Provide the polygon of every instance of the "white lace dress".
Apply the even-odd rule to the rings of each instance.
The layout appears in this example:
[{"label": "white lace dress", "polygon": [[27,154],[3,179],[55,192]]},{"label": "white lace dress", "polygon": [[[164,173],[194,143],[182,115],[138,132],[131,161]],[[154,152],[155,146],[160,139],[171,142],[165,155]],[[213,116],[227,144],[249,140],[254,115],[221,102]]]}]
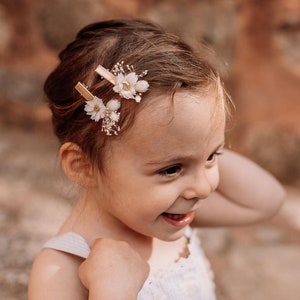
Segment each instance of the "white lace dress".
[{"label": "white lace dress", "polygon": [[[150,269],[150,274],[145,282],[143,287],[138,296],[137,300],[162,300],[166,299],[179,300],[216,300],[213,278],[213,274],[210,268],[210,265],[202,250],[199,238],[196,230],[192,230],[188,228],[186,235],[188,239],[188,256],[179,258],[176,262],[162,269],[152,272]],[[69,253],[85,258],[89,255],[90,249],[84,238],[77,234],[72,232],[68,232],[60,236],[54,237],[45,244],[43,248],[50,248]]]}]

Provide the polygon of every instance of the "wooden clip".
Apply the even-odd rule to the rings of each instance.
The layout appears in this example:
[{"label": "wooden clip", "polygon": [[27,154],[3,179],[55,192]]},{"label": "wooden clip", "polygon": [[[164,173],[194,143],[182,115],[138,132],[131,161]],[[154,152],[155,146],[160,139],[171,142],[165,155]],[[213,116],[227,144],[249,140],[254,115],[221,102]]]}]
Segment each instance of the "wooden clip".
[{"label": "wooden clip", "polygon": [[95,71],[101,76],[107,80],[114,85],[116,84],[115,76],[110,72],[106,69],[100,65],[99,64]]},{"label": "wooden clip", "polygon": [[79,82],[78,82],[75,87],[75,88],[81,95],[83,97],[88,101],[90,101],[94,99],[94,95],[89,91],[85,85]]}]

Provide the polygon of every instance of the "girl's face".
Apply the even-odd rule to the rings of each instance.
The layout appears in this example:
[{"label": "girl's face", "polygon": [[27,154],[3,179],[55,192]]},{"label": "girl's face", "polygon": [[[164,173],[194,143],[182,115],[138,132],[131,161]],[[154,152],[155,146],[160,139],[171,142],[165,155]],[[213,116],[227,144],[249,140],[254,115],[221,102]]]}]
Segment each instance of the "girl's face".
[{"label": "girl's face", "polygon": [[201,208],[201,204],[217,186],[219,181],[218,160],[217,155],[221,152],[224,142],[225,114],[223,107],[213,92],[209,94],[179,92],[175,94],[173,106],[171,108],[169,99],[163,95],[145,98],[144,108],[137,115],[133,126],[124,134],[120,140],[113,140],[107,155],[106,164],[107,173],[99,174],[97,199],[101,214],[101,220],[106,223],[107,227],[122,233],[133,232],[169,241],[180,238],[184,233],[185,227],[193,221],[195,211]]}]

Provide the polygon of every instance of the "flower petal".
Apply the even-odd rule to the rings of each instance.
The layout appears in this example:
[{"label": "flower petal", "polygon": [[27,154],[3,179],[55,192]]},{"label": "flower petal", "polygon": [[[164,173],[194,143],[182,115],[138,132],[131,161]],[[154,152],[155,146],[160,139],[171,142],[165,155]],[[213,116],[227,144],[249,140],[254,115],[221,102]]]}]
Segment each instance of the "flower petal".
[{"label": "flower petal", "polygon": [[127,91],[125,90],[120,91],[119,95],[122,97],[126,99],[134,99],[135,91],[135,89],[132,89],[131,87],[131,89]]},{"label": "flower petal", "polygon": [[125,76],[125,80],[127,81],[130,86],[134,86],[137,82],[138,81],[138,77],[135,72],[132,72],[130,73]]},{"label": "flower petal", "polygon": [[92,104],[91,106],[89,102],[91,102],[89,101],[87,102],[86,103],[84,109],[87,113],[92,112],[93,112],[94,108],[94,107]]},{"label": "flower petal", "polygon": [[123,85],[122,83],[120,83],[116,84],[113,88],[113,91],[117,93],[120,93],[122,91]]},{"label": "flower petal", "polygon": [[148,82],[144,80],[141,80],[137,82],[134,87],[135,87],[136,91],[140,93],[143,93],[147,91],[149,87],[149,86]]},{"label": "flower petal", "polygon": [[94,112],[92,116],[91,115],[91,119],[97,122],[102,118],[101,115],[101,113],[99,112]]},{"label": "flower petal", "polygon": [[125,81],[125,76],[121,73],[119,73],[116,77],[116,85],[121,83]]}]

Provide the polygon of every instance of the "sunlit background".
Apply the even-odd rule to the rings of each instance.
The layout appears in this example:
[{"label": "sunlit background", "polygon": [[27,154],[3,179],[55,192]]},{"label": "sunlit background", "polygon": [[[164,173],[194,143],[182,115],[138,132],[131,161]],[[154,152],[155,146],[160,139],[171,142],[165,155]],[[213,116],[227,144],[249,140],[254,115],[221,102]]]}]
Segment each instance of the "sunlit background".
[{"label": "sunlit background", "polygon": [[300,290],[300,182],[300,0],[101,0],[0,0],[0,299],[26,299],[27,280],[32,261],[44,241],[52,235],[67,214],[74,199],[74,188],[67,183],[61,174],[57,154],[57,142],[52,134],[50,116],[42,90],[44,80],[57,63],[57,53],[73,38],[80,28],[88,23],[115,18],[144,18],[157,22],[169,31],[179,34],[187,41],[203,42],[213,50],[209,58],[220,71],[225,85],[236,105],[236,111],[228,131],[227,146],[251,158],[274,174],[288,189],[288,199],[278,216],[271,220],[259,225],[235,229],[222,228],[201,230],[203,244],[215,270],[217,291],[220,300],[299,300]]}]

